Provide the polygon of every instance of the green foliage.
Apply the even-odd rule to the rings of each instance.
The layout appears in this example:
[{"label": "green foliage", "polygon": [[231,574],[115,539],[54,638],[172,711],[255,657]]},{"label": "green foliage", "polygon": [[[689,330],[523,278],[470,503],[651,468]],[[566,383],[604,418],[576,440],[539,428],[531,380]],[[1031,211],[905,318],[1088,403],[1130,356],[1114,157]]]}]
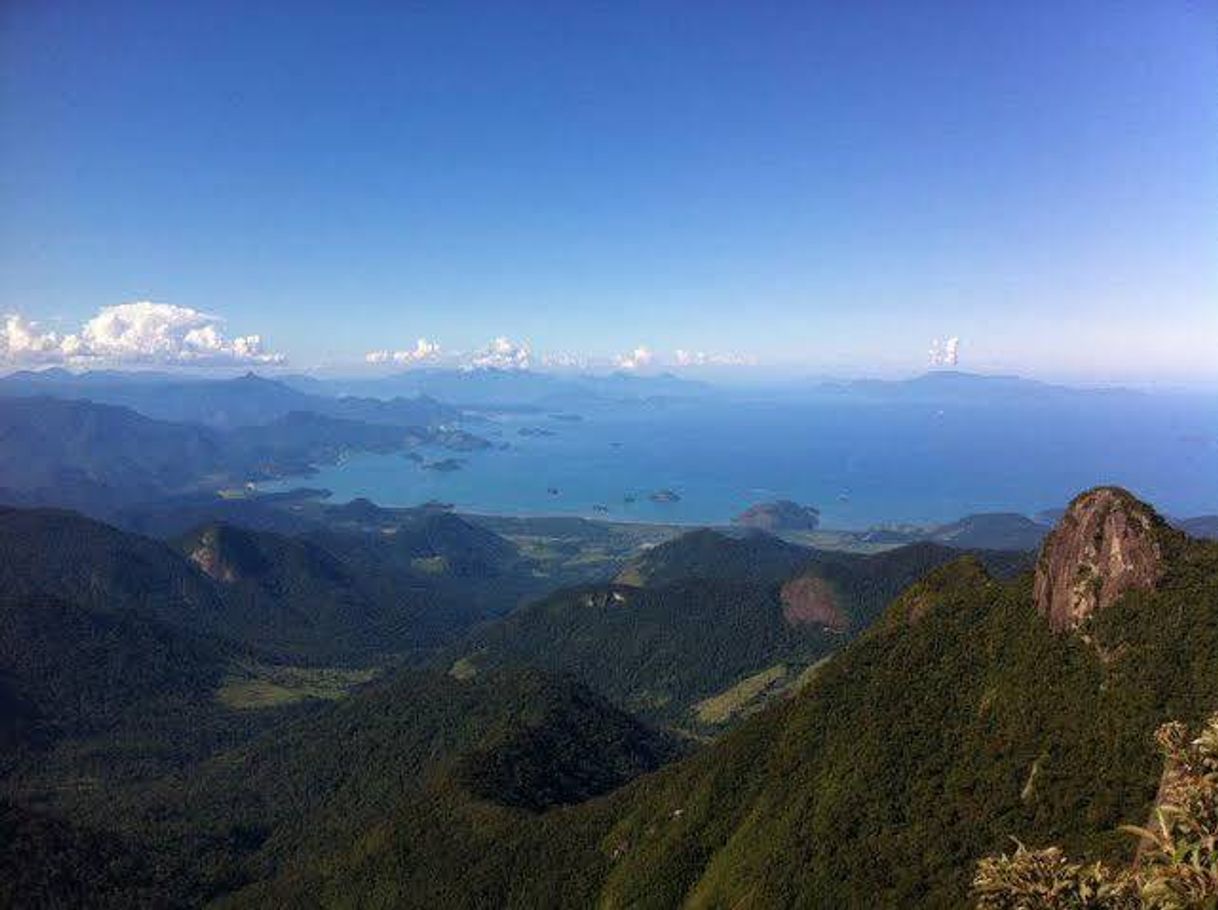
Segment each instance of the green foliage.
[{"label": "green foliage", "polygon": [[1218,906],[1218,715],[1212,716],[1197,738],[1189,741],[1186,725],[1176,722],[1163,725],[1155,735],[1166,763],[1151,829],[1127,826],[1126,831],[1142,839],[1136,863],[1114,870],[1099,862],[1086,866],[1068,861],[1058,847],[1032,851],[1020,845],[1014,854],[985,858],[979,862],[973,886],[978,910],[1194,910]]},{"label": "green foliage", "polygon": [[688,533],[648,550],[631,564],[627,572],[636,579],[636,584],[656,587],[695,579],[733,582],[738,584],[774,582],[789,577],[810,560],[807,548],[787,543],[776,537],[756,532],[747,533],[743,536],[728,536],[713,530],[703,529]]},{"label": "green foliage", "polygon": [[[619,704],[653,722],[682,728],[699,727],[695,705],[780,662],[803,668],[836,651],[879,616],[889,601],[926,571],[959,556],[959,552],[935,545],[919,544],[872,556],[807,550],[764,535],[735,539],[710,531],[698,531],[652,549],[634,569],[646,585],[597,585],[564,590],[520,609],[498,623],[475,630],[461,647],[447,652],[448,663],[460,662],[462,670],[503,666],[535,666],[575,675]],[[847,635],[815,624],[791,624],[784,616],[779,592],[784,581],[808,573],[824,579],[851,625]],[[1003,566],[1017,557],[994,557]]]},{"label": "green foliage", "polygon": [[[815,571],[834,588],[858,629],[880,619],[825,664],[796,696],[775,702],[708,746],[649,774],[675,752],[672,744],[576,683],[505,667],[517,661],[586,668],[619,704],[644,690],[680,698],[709,694],[777,662],[788,642],[774,593],[782,577],[751,575],[735,582],[684,564],[688,576],[638,587],[609,585],[569,591],[513,613],[483,650],[462,651],[479,670],[462,680],[440,673],[396,673],[343,700],[290,712],[226,712],[213,697],[204,711],[189,672],[173,701],[191,724],[213,730],[212,749],[117,780],[100,775],[71,792],[33,786],[95,771],[86,741],[68,739],[52,753],[58,776],[37,777],[27,764],[2,781],[13,813],[0,871],[41,850],[68,858],[60,879],[31,884],[52,898],[94,881],[110,903],[446,907],[794,907],[957,908],[968,904],[976,862],[1006,848],[1011,833],[1057,851],[1015,854],[988,866],[995,887],[1061,888],[1058,903],[1125,899],[1111,870],[1129,867],[1137,845],[1121,828],[1151,819],[1163,765],[1151,734],[1170,718],[1197,725],[1218,703],[1218,546],[1177,541],[1157,590],[1133,592],[1071,634],[1055,635],[1032,607],[1030,577],[1001,581],[992,558],[944,561],[939,547],[911,547],[867,559],[812,553],[798,571]],[[1153,873],[1175,899],[1193,900],[1211,870],[1195,843],[1213,844],[1208,811],[1181,792],[1165,802],[1144,848],[1138,899],[1147,904],[1151,869],[1192,869],[1185,877]],[[139,756],[181,730],[159,714],[141,729],[131,717],[145,702],[120,704],[122,746]],[[0,696],[25,725],[68,710],[66,702],[28,686],[20,687]],[[362,552],[368,568],[439,555],[423,535]],[[507,571],[504,563],[469,561],[472,586]],[[90,636],[70,635],[47,665],[56,665]],[[71,821],[34,812],[30,794],[40,795]],[[169,679],[148,684],[174,693],[171,660],[151,664]],[[311,536],[347,568],[352,551]],[[183,630],[141,613],[150,635]],[[893,589],[929,572],[884,611]],[[198,658],[203,679],[216,668],[205,651]],[[1179,766],[1214,771],[1195,756]],[[100,836],[113,856],[89,847]],[[103,608],[77,606],[93,621]]]},{"label": "green foliage", "polygon": [[[173,851],[182,876],[196,875],[194,854],[212,851],[214,872],[196,887],[215,888],[249,877],[276,879],[252,893],[292,893],[296,887],[330,887],[354,865],[397,865],[391,854],[368,856],[374,843],[395,855],[404,850],[425,864],[411,878],[435,878],[443,867],[459,877],[462,866],[480,866],[502,883],[515,872],[502,845],[488,858],[487,832],[518,826],[531,833],[550,829],[537,813],[602,794],[678,755],[678,746],[577,685],[530,671],[490,674],[464,683],[435,673],[403,673],[203,766],[184,791],[176,786],[134,796],[147,817],[159,820],[146,834],[178,842]],[[455,879],[443,884],[450,894],[461,894]],[[257,833],[242,843],[232,832]],[[541,850],[570,849],[565,845],[540,846]],[[409,831],[410,843],[396,840]]]},{"label": "green foliage", "polygon": [[1115,865],[1129,860],[1132,846],[1117,828],[1146,819],[1158,785],[1159,761],[1150,734],[1168,718],[1205,718],[1218,700],[1218,548],[1192,543],[1177,555],[1159,591],[1131,595],[1096,619],[1081,635],[1053,635],[1031,606],[1029,578],[1001,584],[969,559],[937,570],[898,601],[882,623],[828,663],[795,700],[756,718],[697,757],[663,772],[629,805],[607,842],[624,844],[603,891],[609,906],[802,906],[855,906],[862,897],[876,907],[959,907],[967,901],[973,863],[1006,844],[1010,831]]}]

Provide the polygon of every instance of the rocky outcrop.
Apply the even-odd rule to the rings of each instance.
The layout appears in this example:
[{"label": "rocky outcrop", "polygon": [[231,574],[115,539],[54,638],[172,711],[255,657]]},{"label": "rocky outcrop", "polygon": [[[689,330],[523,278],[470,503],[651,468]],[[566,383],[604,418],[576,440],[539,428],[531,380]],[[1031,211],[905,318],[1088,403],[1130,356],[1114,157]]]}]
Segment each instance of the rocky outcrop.
[{"label": "rocky outcrop", "polygon": [[197,567],[214,580],[226,584],[233,584],[248,578],[259,576],[268,571],[272,565],[260,550],[257,536],[245,530],[222,524],[215,524],[196,530],[184,548],[188,557]]},{"label": "rocky outcrop", "polygon": [[834,590],[824,579],[809,575],[790,580],[782,586],[780,595],[784,619],[791,625],[808,625],[817,626],[836,632],[845,632],[849,627],[849,619],[840,609]]},{"label": "rocky outcrop", "polygon": [[1056,631],[1074,630],[1095,613],[1109,607],[1130,589],[1151,589],[1162,575],[1164,558],[1162,546],[1167,526],[1152,508],[1118,487],[1099,487],[1076,497],[1042,547],[1035,575],[1034,596],[1037,609]]},{"label": "rocky outcrop", "polygon": [[234,583],[237,579],[237,574],[234,568],[223,560],[214,532],[204,537],[196,548],[189,552],[189,559],[205,574],[217,581],[228,584]]}]

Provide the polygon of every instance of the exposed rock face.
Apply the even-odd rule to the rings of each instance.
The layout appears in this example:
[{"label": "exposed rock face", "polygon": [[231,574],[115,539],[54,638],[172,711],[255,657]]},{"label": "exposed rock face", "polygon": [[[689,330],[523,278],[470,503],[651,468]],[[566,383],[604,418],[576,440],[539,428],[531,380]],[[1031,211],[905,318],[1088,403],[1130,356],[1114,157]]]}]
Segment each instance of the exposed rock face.
[{"label": "exposed rock face", "polygon": [[190,552],[189,559],[207,575],[217,581],[231,584],[237,580],[237,576],[232,566],[226,564],[222,558],[214,531],[208,533],[196,548]]},{"label": "exposed rock face", "polygon": [[1057,631],[1074,630],[1091,615],[1110,606],[1129,590],[1153,588],[1163,572],[1162,534],[1165,525],[1154,510],[1119,487],[1100,487],[1082,494],[1073,501],[1042,547],[1035,576],[1034,597],[1037,608]]},{"label": "exposed rock face", "polygon": [[189,551],[188,558],[206,574],[215,580],[225,584],[233,584],[244,579],[257,576],[269,569],[269,564],[259,551],[255,539],[247,532],[226,525],[214,525],[201,530],[194,544]]},{"label": "exposed rock face", "polygon": [[791,625],[815,625],[839,632],[845,632],[849,627],[849,619],[840,609],[833,589],[825,580],[815,576],[804,576],[788,581],[782,586],[780,595],[785,619]]}]

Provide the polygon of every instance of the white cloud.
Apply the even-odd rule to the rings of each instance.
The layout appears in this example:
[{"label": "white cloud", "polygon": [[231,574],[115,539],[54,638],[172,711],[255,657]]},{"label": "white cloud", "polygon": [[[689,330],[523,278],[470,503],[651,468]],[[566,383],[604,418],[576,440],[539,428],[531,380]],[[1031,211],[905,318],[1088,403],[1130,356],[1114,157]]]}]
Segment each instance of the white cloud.
[{"label": "white cloud", "polygon": [[680,367],[713,366],[742,366],[755,365],[756,359],[750,356],[730,353],[721,354],[679,349],[675,351],[676,365]]},{"label": "white cloud", "polygon": [[932,367],[956,367],[959,362],[959,355],[960,341],[959,337],[953,336],[944,340],[933,339],[929,355],[929,362]]},{"label": "white cloud", "polygon": [[382,350],[370,352],[365,355],[365,362],[372,364],[396,363],[402,365],[410,365],[438,359],[440,352],[440,345],[425,338],[419,338],[413,349],[401,350],[396,351]]},{"label": "white cloud", "polygon": [[41,331],[37,323],[32,322],[17,314],[8,314],[3,317],[3,323],[0,327],[0,362],[23,363],[30,364],[60,362],[65,358],[62,349],[63,340],[57,333]]},{"label": "white cloud", "polygon": [[654,353],[646,347],[640,345],[630,352],[616,357],[616,366],[621,369],[632,370],[643,369],[651,365],[654,361]]},{"label": "white cloud", "polygon": [[483,349],[473,354],[467,366],[478,369],[529,370],[531,362],[531,349],[527,343],[517,343],[503,336],[494,339]]},{"label": "white cloud", "polygon": [[36,324],[17,314],[5,315],[0,338],[0,361],[12,363],[68,363],[91,362],[198,365],[271,364],[284,362],[283,355],[264,351],[261,336],[253,335],[226,338],[220,329],[221,319],[190,308],[142,301],[104,307],[75,333],[61,335],[55,332],[42,332]]}]

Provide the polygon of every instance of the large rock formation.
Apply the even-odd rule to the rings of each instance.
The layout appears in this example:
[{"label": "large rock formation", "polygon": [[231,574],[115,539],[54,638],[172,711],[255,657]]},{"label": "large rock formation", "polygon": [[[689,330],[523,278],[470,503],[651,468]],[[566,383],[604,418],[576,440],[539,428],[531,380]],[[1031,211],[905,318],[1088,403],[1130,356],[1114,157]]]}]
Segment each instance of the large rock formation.
[{"label": "large rock formation", "polygon": [[754,505],[733,519],[733,524],[772,532],[779,531],[814,531],[819,525],[820,514],[818,509],[788,500],[778,501]]},{"label": "large rock formation", "polygon": [[1041,548],[1034,584],[1035,605],[1057,631],[1073,630],[1096,612],[1110,606],[1131,589],[1147,589],[1153,587],[1163,572],[1162,544],[1167,526],[1152,508],[1118,487],[1100,487],[1082,494],[1074,500]]}]

